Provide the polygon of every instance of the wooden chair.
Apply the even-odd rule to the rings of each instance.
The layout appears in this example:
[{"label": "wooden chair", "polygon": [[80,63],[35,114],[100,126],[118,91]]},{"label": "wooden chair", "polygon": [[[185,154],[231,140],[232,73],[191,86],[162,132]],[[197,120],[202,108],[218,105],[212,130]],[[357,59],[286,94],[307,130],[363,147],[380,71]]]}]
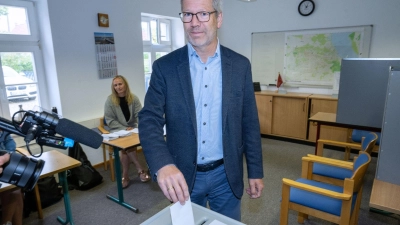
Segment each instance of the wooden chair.
[{"label": "wooden chair", "polygon": [[283,177],[282,195],[280,219],[280,225],[288,225],[288,217],[289,209],[298,211],[298,223],[304,223],[304,219],[308,219],[309,215],[341,225],[348,224],[357,224],[362,195],[363,183],[363,179],[371,159],[370,155],[365,152],[361,152],[353,164],[353,172],[351,178],[345,178],[342,186],[334,185],[312,180],[312,160],[319,158],[319,163],[323,163],[341,168],[350,168],[347,161],[338,160],[315,156],[302,158],[302,178],[295,181]]},{"label": "wooden chair", "polygon": [[[366,136],[369,132],[369,131],[354,129],[348,129],[347,142],[352,143],[356,143],[361,144],[362,140],[362,138]],[[372,152],[374,152],[378,153],[379,149],[381,133],[379,132],[375,132],[378,136],[378,138],[372,150]],[[348,149],[349,152],[352,149]]]},{"label": "wooden chair", "polygon": [[350,152],[352,148],[353,149],[365,151],[369,153],[370,154],[374,148],[375,145],[379,138],[377,134],[373,132],[368,132],[370,133],[365,134],[365,136],[361,137],[361,143],[356,143],[342,142],[330,140],[321,139],[317,140],[318,145],[317,146],[317,155],[319,156],[323,156],[324,145],[329,145],[333,146],[344,147],[345,151],[344,160],[349,160],[350,156]]},{"label": "wooden chair", "polygon": [[[353,172],[354,162],[343,161],[341,164],[348,165],[348,168],[344,168],[336,167],[335,165],[331,165],[322,163],[318,163],[318,161],[313,161],[313,165],[312,170],[312,179],[315,180],[333,184],[336,185],[342,185],[345,178],[350,178]],[[375,133],[371,132],[364,137],[361,146],[361,150],[366,153],[370,154],[378,138],[378,137]],[[309,157],[322,158],[314,155],[308,155]]]},{"label": "wooden chair", "polygon": [[[111,146],[108,146],[109,157],[110,171],[111,175],[111,179],[114,183],[115,180],[114,165],[113,159],[113,150]],[[97,127],[101,134],[108,134],[110,133],[106,128],[105,120],[104,117],[101,117],[99,122],[99,126]],[[103,142],[102,146],[103,152],[103,161],[104,169],[107,170],[107,163],[106,150],[106,146]]]}]

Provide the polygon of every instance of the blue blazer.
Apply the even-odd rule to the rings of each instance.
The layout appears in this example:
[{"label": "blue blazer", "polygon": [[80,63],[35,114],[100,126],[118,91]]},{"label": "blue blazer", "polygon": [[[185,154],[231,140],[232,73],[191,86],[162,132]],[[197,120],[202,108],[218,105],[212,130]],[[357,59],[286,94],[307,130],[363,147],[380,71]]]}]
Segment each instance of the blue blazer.
[{"label": "blue blazer", "polygon": [[[139,136],[142,147],[153,178],[156,179],[155,173],[164,166],[170,164],[175,164],[184,175],[190,191],[193,187],[196,173],[197,159],[197,134],[194,98],[191,82],[188,53],[187,45],[153,62],[153,71],[151,76],[150,85],[145,97],[144,106],[139,115]],[[263,172],[261,142],[259,123],[252,80],[251,67],[249,60],[243,56],[225,47],[220,45],[222,70],[222,127],[224,163],[228,181],[236,197],[241,198],[244,190],[243,173],[243,156],[245,156],[248,174],[248,178],[263,179]],[[163,137],[163,127],[166,123],[166,138]]]}]

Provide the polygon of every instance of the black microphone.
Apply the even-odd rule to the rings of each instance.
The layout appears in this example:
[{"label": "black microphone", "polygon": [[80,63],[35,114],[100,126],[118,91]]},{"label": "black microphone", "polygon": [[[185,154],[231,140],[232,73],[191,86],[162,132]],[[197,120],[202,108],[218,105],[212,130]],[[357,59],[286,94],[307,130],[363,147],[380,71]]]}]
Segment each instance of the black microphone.
[{"label": "black microphone", "polygon": [[75,141],[93,148],[99,148],[103,141],[103,137],[101,135],[94,131],[81,125],[64,118],[58,120],[58,123],[56,127],[55,126],[55,131],[59,134],[63,136],[74,140]]}]

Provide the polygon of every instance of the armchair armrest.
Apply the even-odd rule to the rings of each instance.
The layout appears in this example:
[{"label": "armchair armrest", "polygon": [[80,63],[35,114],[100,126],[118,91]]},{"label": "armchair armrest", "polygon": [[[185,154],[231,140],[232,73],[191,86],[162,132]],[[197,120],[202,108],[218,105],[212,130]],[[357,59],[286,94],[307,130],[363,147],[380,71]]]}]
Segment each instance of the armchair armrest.
[{"label": "armchair armrest", "polygon": [[349,194],[347,194],[336,192],[329,190],[302,183],[285,178],[282,179],[284,185],[288,185],[288,186],[311,192],[314,193],[323,195],[329,197],[342,200],[350,200],[351,197],[353,197]]},{"label": "armchair armrest", "polygon": [[319,139],[318,142],[324,145],[326,145],[324,144],[336,146],[343,147],[349,147],[349,148],[361,150],[361,145],[360,143],[356,143],[342,142],[330,140],[323,139]]},{"label": "armchair armrest", "polygon": [[302,157],[302,161],[314,163],[318,163],[328,165],[342,168],[346,169],[353,170],[353,163],[351,162],[340,160],[329,158],[318,156],[313,155],[309,155],[305,157]]},{"label": "armchair armrest", "polygon": [[96,127],[98,128],[98,129],[101,133],[102,134],[109,134],[110,132],[103,127],[101,126]]}]

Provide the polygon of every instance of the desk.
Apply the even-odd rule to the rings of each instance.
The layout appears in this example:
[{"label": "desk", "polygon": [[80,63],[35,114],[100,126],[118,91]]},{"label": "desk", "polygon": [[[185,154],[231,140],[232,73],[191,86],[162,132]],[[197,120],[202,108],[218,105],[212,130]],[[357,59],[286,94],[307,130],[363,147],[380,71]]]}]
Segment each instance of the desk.
[{"label": "desk", "polygon": [[345,124],[336,122],[336,113],[331,113],[319,112],[317,113],[311,117],[309,119],[310,122],[316,122],[317,124],[316,141],[315,150],[315,154],[317,154],[317,150],[318,142],[320,135],[320,129],[321,125],[332,126],[338,127],[355,129],[379,132],[381,131],[381,128],[370,127],[366,126],[362,126],[349,124]]},{"label": "desk", "polygon": [[[45,161],[45,164],[40,176],[40,178],[51,176],[58,173],[59,178],[59,182],[62,186],[64,198],[64,202],[66,215],[66,220],[65,220],[58,216],[57,220],[62,224],[74,224],[73,222],[70,204],[68,189],[68,184],[66,175],[66,171],[69,169],[80,166],[81,162],[66,155],[55,150],[51,150],[42,154],[39,158]],[[43,213],[40,200],[39,190],[36,184],[34,189],[37,203],[38,215],[39,219],[43,219]],[[2,183],[1,191],[10,189],[16,187],[13,185],[6,184]],[[28,154],[26,150],[17,148],[17,151],[23,154]]]},{"label": "desk", "polygon": [[140,145],[139,135],[133,132],[131,136],[123,137],[109,141],[103,141],[104,144],[108,145],[113,147],[114,155],[115,159],[114,160],[115,170],[114,168],[115,173],[118,192],[118,198],[114,197],[110,195],[107,195],[107,198],[114,201],[119,204],[137,213],[140,211],[136,208],[124,202],[123,191],[121,182],[122,178],[120,167],[120,162],[119,151],[125,149],[138,146]]},{"label": "desk", "polygon": [[389,212],[397,214],[400,214],[400,186],[386,182],[375,179],[374,179],[370,200],[370,204],[369,202],[370,207]]}]

